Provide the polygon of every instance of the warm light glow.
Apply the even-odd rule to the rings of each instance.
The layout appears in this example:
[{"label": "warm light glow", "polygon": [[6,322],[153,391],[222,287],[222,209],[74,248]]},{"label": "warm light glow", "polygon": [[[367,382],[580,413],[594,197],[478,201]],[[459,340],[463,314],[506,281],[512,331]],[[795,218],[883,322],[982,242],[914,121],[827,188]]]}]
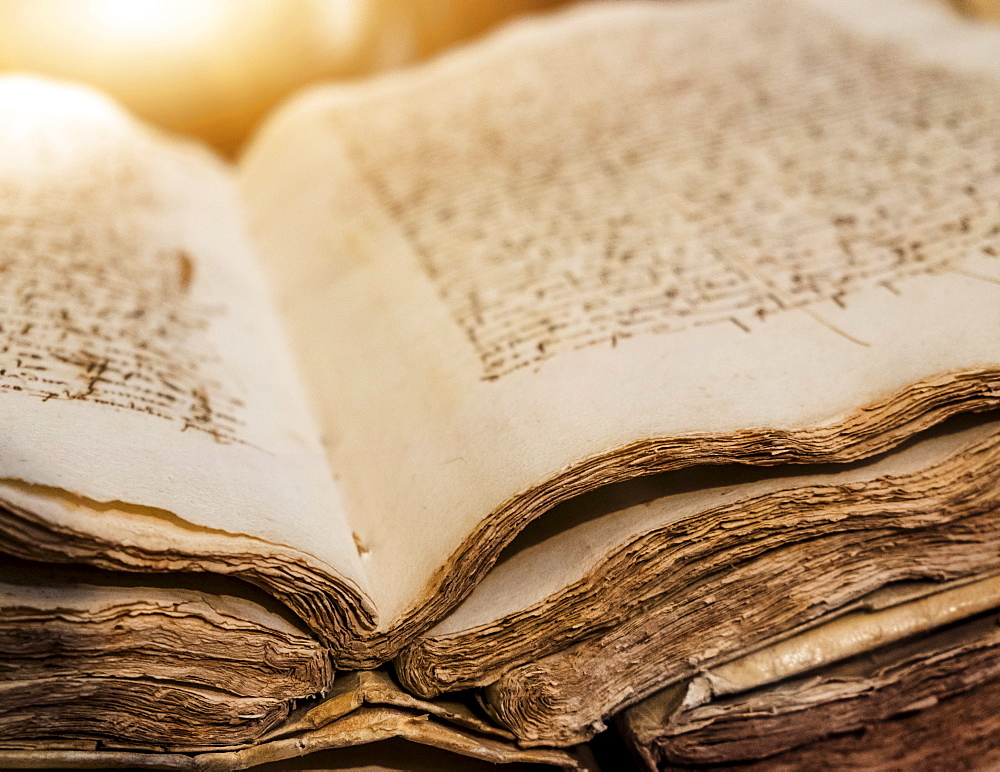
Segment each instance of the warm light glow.
[{"label": "warm light glow", "polygon": [[19,70],[90,84],[147,120],[169,128],[197,134],[230,151],[276,102],[299,86],[348,72],[370,37],[374,0],[0,0],[0,70]]},{"label": "warm light glow", "polygon": [[31,174],[40,184],[48,180],[58,186],[62,177],[77,168],[81,160],[82,145],[72,138],[74,131],[87,136],[92,126],[101,128],[88,136],[107,136],[122,129],[127,124],[124,115],[106,98],[91,90],[28,76],[8,76],[0,79],[0,113],[3,117],[0,127],[0,167],[5,175],[15,180],[19,173]]},{"label": "warm light glow", "polygon": [[46,120],[54,116],[71,117],[78,119],[106,119],[119,113],[106,98],[89,89],[30,76],[6,76],[0,83],[0,111],[6,123],[21,117]]},{"label": "warm light glow", "polygon": [[364,15],[371,11],[370,3],[359,0],[311,0],[311,9],[314,23],[313,31],[317,38],[334,50],[330,53],[341,52],[355,41],[366,20]]},{"label": "warm light glow", "polygon": [[80,4],[80,19],[89,23],[95,33],[118,42],[184,41],[190,43],[193,38],[216,34],[227,17],[235,10],[235,0],[86,0]]}]

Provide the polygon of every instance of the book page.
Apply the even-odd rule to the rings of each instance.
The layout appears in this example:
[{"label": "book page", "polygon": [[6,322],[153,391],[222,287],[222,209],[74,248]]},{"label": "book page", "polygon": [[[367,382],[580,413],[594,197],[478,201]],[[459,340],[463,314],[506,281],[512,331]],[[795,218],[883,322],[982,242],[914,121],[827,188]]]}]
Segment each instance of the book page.
[{"label": "book page", "polygon": [[[405,620],[414,629],[444,611],[491,562],[516,529],[560,500],[607,482],[700,461],[841,461],[875,452],[956,410],[996,404],[1000,379],[1000,130],[1000,70],[995,59],[967,55],[972,32],[940,11],[895,4],[905,35],[856,3],[832,16],[821,2],[768,1],[598,5],[515,26],[488,41],[415,70],[359,86],[319,88],[280,112],[257,140],[241,168],[248,213],[318,408],[326,442],[386,629]],[[946,43],[924,56],[920,40],[950,40],[962,63],[944,66]]]},{"label": "book page", "polygon": [[[975,454],[1000,443],[1000,422],[992,415],[990,421],[954,420],[885,455],[850,464],[769,468],[696,467],[609,486],[571,500],[524,530],[509,546],[488,574],[456,609],[427,633],[427,637],[443,637],[479,628],[497,630],[510,635],[520,627],[511,620],[498,624],[504,617],[535,614],[544,617],[543,607],[572,587],[576,592],[590,572],[606,571],[612,559],[639,558],[636,542],[654,532],[665,533],[661,545],[682,543],[683,531],[676,526],[686,520],[724,533],[737,527],[731,520],[720,526],[708,513],[730,511],[734,518],[752,513],[769,529],[774,527],[775,510],[761,518],[758,507],[771,495],[796,491],[799,507],[806,490],[855,491],[879,480],[907,480],[909,492],[940,488],[939,475],[958,458],[965,476],[970,472]],[[799,513],[803,520],[819,516],[825,505],[816,499]],[[596,582],[585,603],[600,609],[601,582]],[[855,504],[842,492],[846,519],[860,516]],[[667,569],[663,565],[655,573],[657,590],[665,588]],[[637,566],[619,583],[632,584],[646,569]],[[634,602],[641,603],[650,599],[648,587],[636,592]],[[622,600],[604,611],[610,616],[620,614]],[[711,543],[718,534],[700,535],[698,543]],[[776,507],[783,516],[794,507],[789,504]],[[962,478],[948,486],[952,491],[965,483]],[[897,510],[893,514],[901,520],[905,516]]]},{"label": "book page", "polygon": [[[777,754],[816,743],[821,745],[832,735],[879,733],[899,722],[901,716],[939,704],[954,705],[955,695],[995,680],[998,673],[998,618],[995,610],[843,660],[828,662],[813,670],[732,696],[713,694],[703,681],[677,685],[656,694],[622,713],[617,725],[631,746],[659,753],[661,759],[673,766],[697,767],[739,764],[741,769],[752,760],[766,759],[773,768]],[[933,624],[932,605],[945,605],[930,597],[921,602],[875,612],[847,626],[844,618],[830,624],[830,635],[849,631],[873,641],[896,638],[920,612]],[[803,659],[836,660],[837,653],[820,635],[825,629],[816,627],[811,643],[808,634],[799,637]],[[922,732],[907,736],[909,746],[939,742]],[[939,724],[948,734],[948,743],[953,744],[954,713],[951,720]],[[861,763],[843,764],[843,756],[837,756],[838,768],[871,768]],[[896,768],[914,768],[914,764],[901,764],[899,754],[891,755]],[[971,766],[989,768],[978,755],[967,756],[978,760]],[[703,678],[708,682],[720,683],[709,670]],[[796,639],[777,643],[775,654]],[[961,612],[962,600],[955,598],[952,610]],[[821,766],[832,766],[827,753]],[[766,648],[751,656],[764,657]],[[806,768],[800,764],[784,768]],[[772,673],[781,676],[782,667]]]},{"label": "book page", "polygon": [[[364,615],[363,574],[319,441],[249,244],[228,169],[202,149],[152,134],[96,93],[28,78],[0,79],[0,423],[4,428],[4,451],[0,456],[0,492],[5,549],[44,559],[80,559],[128,569],[223,570],[267,585],[267,560],[283,562],[324,578]],[[288,575],[275,570],[274,585],[289,592]]]},{"label": "book page", "polygon": [[59,739],[109,746],[120,744],[179,750],[251,743],[284,724],[297,703],[328,691],[335,681],[328,649],[274,598],[244,582],[213,574],[143,574],[102,571],[91,567],[30,563],[0,555],[0,696],[0,747],[11,748],[27,742]]}]

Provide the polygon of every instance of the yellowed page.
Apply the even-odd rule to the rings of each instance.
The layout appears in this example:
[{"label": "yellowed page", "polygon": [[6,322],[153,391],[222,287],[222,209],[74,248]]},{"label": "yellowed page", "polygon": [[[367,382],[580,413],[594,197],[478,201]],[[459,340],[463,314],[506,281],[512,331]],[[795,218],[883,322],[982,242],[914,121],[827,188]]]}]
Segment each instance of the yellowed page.
[{"label": "yellowed page", "polygon": [[997,608],[1000,603],[1000,579],[995,577],[875,612],[855,612],[707,671],[692,682],[685,699],[685,707],[691,707],[715,696],[740,692],[778,681],[869,650]]},{"label": "yellowed page", "polygon": [[[428,715],[389,706],[364,706],[329,724],[294,737],[274,740],[232,751],[200,753],[196,755],[107,749],[42,747],[31,749],[0,749],[0,762],[8,769],[35,768],[88,768],[163,769],[225,772],[275,764],[312,754],[383,742],[397,738],[422,746],[437,748],[472,759],[480,759],[492,765],[509,764],[549,765],[571,769],[588,768],[578,762],[575,754],[555,749],[522,749],[512,743],[455,728]],[[328,757],[321,757],[317,768],[328,769],[341,758],[335,753]],[[421,748],[415,747],[403,753],[415,767],[421,757]],[[436,761],[460,770],[463,759],[445,757]],[[301,769],[310,762],[290,762],[291,769]],[[345,753],[347,760],[359,758],[357,754]],[[379,750],[373,749],[368,756],[378,758]]]},{"label": "yellowed page", "polygon": [[[569,502],[553,520],[566,527],[548,532],[543,524],[522,534],[462,603],[425,634],[431,638],[491,629],[517,629],[514,619],[540,613],[570,588],[576,589],[591,572],[600,575],[612,558],[626,559],[622,556],[643,536],[692,517],[707,524],[709,512],[740,509],[743,513],[758,505],[758,500],[774,493],[840,487],[850,491],[878,480],[906,481],[911,492],[933,475],[936,467],[968,453],[961,470],[966,476],[972,463],[970,449],[992,446],[1000,435],[1000,421],[990,420],[968,425],[964,422],[943,433],[932,434],[882,457],[847,466],[800,467],[800,475],[770,475],[766,469],[737,483],[733,468],[708,469],[694,481],[663,475],[601,491],[602,498],[585,497]],[[601,582],[595,582],[595,589],[585,595],[590,606],[600,607]],[[672,480],[684,487],[678,491],[668,490]],[[604,611],[613,616],[618,610],[610,607]],[[676,534],[664,539],[680,540]],[[591,511],[583,509],[590,502]]]},{"label": "yellowed page", "polygon": [[0,414],[5,446],[0,458],[0,494],[5,550],[43,559],[83,559],[113,567],[220,571],[241,574],[286,596],[295,592],[290,576],[310,577],[325,600],[298,604],[328,639],[352,634],[344,618],[361,624],[371,612],[363,596],[363,573],[319,440],[250,247],[228,169],[204,150],[152,134],[95,93],[28,78],[0,79]]},{"label": "yellowed page", "polygon": [[[518,527],[559,500],[607,482],[699,461],[845,460],[880,450],[953,411],[996,404],[1000,353],[1000,176],[1000,93],[996,60],[969,56],[962,46],[976,36],[947,15],[920,8],[893,28],[878,14],[865,33],[865,3],[849,3],[850,26],[826,15],[824,3],[746,2],[600,4],[514,27],[485,43],[372,85],[319,88],[283,110],[261,133],[241,169],[251,224],[300,356],[386,631],[405,622],[410,632],[441,614],[490,563]],[[942,67],[948,42],[964,55],[962,67]],[[945,40],[925,58],[921,40]]]},{"label": "yellowed page", "polygon": [[274,599],[243,582],[214,575],[148,575],[24,562],[0,555],[0,737],[0,747],[53,740],[112,745],[119,743],[179,751],[254,742],[286,721],[295,704],[326,692],[334,681],[328,649]]}]

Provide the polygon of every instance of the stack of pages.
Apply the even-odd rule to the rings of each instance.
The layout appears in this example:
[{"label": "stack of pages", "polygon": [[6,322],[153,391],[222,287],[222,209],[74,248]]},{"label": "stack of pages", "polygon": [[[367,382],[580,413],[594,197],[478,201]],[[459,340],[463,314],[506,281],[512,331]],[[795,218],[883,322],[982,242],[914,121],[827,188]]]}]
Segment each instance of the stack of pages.
[{"label": "stack of pages", "polygon": [[[235,168],[200,148],[143,126],[98,94],[20,76],[0,79],[0,426],[0,757],[0,765],[232,768],[396,736],[489,761],[587,765],[585,756],[561,750],[588,741],[615,715],[649,766],[732,764],[850,752],[876,766],[894,741],[915,765],[921,747],[901,740],[899,715],[914,725],[991,711],[989,684],[1000,675],[1000,589],[1000,32],[961,21],[928,0],[697,0],[586,5],[520,24],[421,67],[355,85],[323,86],[296,98],[266,124]],[[835,744],[860,728],[888,733],[863,749]]]}]

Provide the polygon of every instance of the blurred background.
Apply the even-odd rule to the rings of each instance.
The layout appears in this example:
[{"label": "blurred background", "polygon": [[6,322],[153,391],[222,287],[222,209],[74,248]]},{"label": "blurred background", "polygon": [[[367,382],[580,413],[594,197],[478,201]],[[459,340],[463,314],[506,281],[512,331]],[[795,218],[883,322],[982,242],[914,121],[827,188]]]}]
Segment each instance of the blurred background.
[{"label": "blurred background", "polygon": [[[200,137],[227,155],[234,156],[263,115],[288,94],[314,81],[356,78],[431,56],[445,48],[479,36],[511,18],[568,4],[572,0],[0,0],[0,71],[28,71],[88,83],[111,95],[141,117],[161,126]],[[1000,19],[1000,0],[950,0],[963,12],[988,18]]]}]

